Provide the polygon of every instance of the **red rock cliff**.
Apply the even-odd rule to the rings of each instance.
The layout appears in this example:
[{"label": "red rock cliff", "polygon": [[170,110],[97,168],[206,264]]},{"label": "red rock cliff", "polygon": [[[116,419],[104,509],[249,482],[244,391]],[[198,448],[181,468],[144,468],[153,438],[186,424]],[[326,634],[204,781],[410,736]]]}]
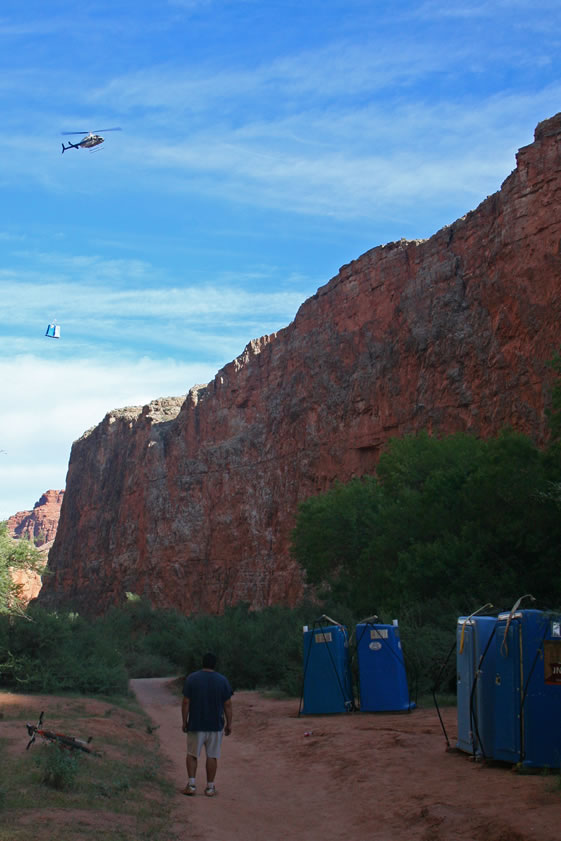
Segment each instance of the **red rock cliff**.
[{"label": "red rock cliff", "polygon": [[15,538],[26,538],[32,541],[38,547],[54,540],[57,531],[64,490],[47,490],[35,504],[33,510],[19,512],[7,519],[7,528]]},{"label": "red rock cliff", "polygon": [[210,384],[192,389],[187,396],[114,412],[73,445],[59,529],[48,563],[52,571],[39,597],[48,605],[69,601],[86,611],[98,612],[123,599],[126,590],[146,595],[157,605],[171,605],[183,611],[219,611],[243,598],[256,606],[297,600],[302,580],[288,550],[298,502],[340,481],[372,470],[387,438],[423,429],[444,433],[467,429],[482,435],[496,434],[506,423],[543,441],[546,435],[547,361],[560,344],[561,290],[561,114],[537,126],[534,143],[518,151],[516,168],[499,190],[474,211],[422,242],[402,241],[375,248],[348,265],[300,308],[293,323],[278,333],[250,342],[242,354],[221,370]]}]

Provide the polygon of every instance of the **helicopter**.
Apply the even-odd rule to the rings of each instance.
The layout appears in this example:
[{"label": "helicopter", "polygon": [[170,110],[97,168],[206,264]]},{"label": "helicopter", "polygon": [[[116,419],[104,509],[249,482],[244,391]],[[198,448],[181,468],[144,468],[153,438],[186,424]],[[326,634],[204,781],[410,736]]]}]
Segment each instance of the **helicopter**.
[{"label": "helicopter", "polygon": [[77,149],[81,148],[92,149],[104,142],[104,138],[101,134],[101,132],[115,131],[120,131],[121,127],[114,127],[99,130],[92,132],[81,131],[71,132],[62,132],[63,135],[84,135],[80,141],[74,144],[69,141],[67,147],[62,142],[62,154],[66,151],[71,148]]}]

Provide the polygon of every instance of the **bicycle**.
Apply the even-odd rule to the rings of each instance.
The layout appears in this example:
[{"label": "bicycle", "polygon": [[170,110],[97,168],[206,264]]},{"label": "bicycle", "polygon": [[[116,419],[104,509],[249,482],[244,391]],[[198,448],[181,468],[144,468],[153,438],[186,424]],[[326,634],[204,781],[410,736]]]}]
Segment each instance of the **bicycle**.
[{"label": "bicycle", "polygon": [[26,749],[27,751],[38,735],[46,742],[57,744],[64,749],[73,750],[79,750],[97,756],[101,755],[89,746],[92,740],[91,735],[86,741],[61,733],[56,732],[42,728],[44,711],[41,711],[37,725],[26,723],[27,730],[30,737]]}]

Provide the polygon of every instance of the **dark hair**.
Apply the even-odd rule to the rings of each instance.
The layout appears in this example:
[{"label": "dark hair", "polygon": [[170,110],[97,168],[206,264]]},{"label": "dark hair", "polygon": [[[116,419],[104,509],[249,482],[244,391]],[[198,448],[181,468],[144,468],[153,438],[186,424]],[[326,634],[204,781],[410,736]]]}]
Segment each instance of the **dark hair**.
[{"label": "dark hair", "polygon": [[202,663],[202,667],[209,669],[214,669],[216,665],[217,659],[215,655],[211,653],[207,653],[203,656]]}]

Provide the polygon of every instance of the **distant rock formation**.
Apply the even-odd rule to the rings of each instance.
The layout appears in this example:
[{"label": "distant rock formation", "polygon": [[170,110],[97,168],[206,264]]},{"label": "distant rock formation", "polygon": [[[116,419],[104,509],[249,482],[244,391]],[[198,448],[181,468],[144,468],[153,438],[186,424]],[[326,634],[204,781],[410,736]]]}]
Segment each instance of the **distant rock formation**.
[{"label": "distant rock formation", "polygon": [[35,504],[32,511],[22,511],[11,516],[7,521],[7,528],[15,538],[26,538],[30,540],[38,547],[50,542],[54,541],[59,521],[62,502],[65,490],[47,490]]},{"label": "distant rock formation", "polygon": [[[22,511],[13,515],[6,520],[8,531],[16,538],[30,539],[40,551],[46,565],[49,551],[54,542],[59,520],[64,490],[49,490],[44,493],[31,511]],[[20,593],[23,603],[27,603],[38,596],[41,588],[41,578],[38,574],[17,569],[13,574],[13,581],[20,586]]]},{"label": "distant rock formation", "polygon": [[300,501],[341,481],[373,471],[381,450],[390,437],[423,430],[440,434],[466,430],[486,437],[509,425],[543,443],[548,433],[543,411],[548,399],[548,361],[560,343],[561,303],[561,116],[539,123],[533,143],[518,152],[516,170],[476,209],[425,241],[399,241],[375,248],[349,264],[301,306],[292,324],[276,333],[253,341],[206,386],[196,386],[183,398],[162,399],[145,406],[114,411],[73,445],[59,527],[49,558],[50,572],[38,600],[47,605],[73,604],[85,612],[98,613],[123,600],[127,590],[146,596],[157,606],[172,606],[184,612],[218,612],[242,599],[255,606],[295,602],[302,593],[302,576],[290,553],[290,537]]}]

